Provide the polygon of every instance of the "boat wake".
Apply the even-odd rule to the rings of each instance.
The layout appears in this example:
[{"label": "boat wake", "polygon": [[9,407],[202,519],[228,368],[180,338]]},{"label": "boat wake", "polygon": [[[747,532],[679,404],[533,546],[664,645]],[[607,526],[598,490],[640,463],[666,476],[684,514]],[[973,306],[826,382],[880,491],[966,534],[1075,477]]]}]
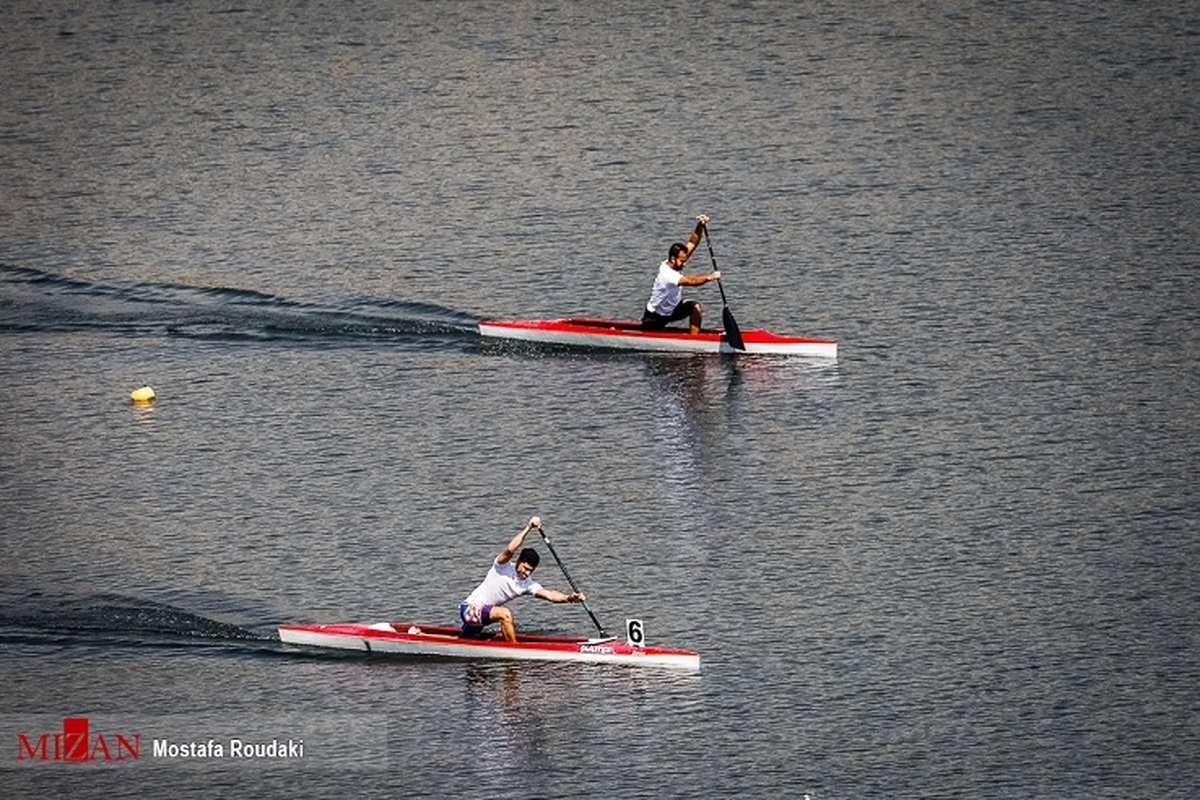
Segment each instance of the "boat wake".
[{"label": "boat wake", "polygon": [[37,269],[0,264],[0,305],[7,310],[0,324],[0,332],[72,332],[107,333],[115,336],[154,337],[169,336],[232,341],[289,341],[327,346],[398,341],[411,346],[441,348],[478,341],[476,318],[459,311],[427,303],[361,297],[343,297],[326,304],[301,302],[251,290],[192,286],[183,284],[121,281],[92,282]]},{"label": "boat wake", "polygon": [[234,646],[240,649],[268,646],[278,640],[272,635],[263,635],[238,625],[217,620],[162,603],[115,594],[63,595],[28,589],[21,591],[11,589],[0,594],[0,641],[34,644],[89,644],[110,645],[116,643],[143,646],[188,646],[201,645]]}]

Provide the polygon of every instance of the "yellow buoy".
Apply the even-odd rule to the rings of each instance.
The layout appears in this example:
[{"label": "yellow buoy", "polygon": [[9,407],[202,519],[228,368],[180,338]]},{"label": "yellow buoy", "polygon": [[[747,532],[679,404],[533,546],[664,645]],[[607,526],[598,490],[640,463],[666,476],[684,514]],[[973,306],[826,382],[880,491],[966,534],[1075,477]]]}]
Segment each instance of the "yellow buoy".
[{"label": "yellow buoy", "polygon": [[155,391],[149,386],[145,386],[130,393],[131,400],[135,403],[149,403],[154,401],[156,397]]}]

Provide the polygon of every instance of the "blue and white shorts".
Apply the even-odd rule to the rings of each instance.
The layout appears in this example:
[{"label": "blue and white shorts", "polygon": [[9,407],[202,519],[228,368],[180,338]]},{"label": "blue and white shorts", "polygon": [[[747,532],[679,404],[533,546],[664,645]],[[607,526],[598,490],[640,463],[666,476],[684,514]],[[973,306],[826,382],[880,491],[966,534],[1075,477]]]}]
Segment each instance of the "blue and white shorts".
[{"label": "blue and white shorts", "polygon": [[493,606],[489,604],[479,605],[472,605],[463,602],[458,609],[462,623],[462,635],[469,637],[482,635],[485,626],[490,624],[490,616]]}]

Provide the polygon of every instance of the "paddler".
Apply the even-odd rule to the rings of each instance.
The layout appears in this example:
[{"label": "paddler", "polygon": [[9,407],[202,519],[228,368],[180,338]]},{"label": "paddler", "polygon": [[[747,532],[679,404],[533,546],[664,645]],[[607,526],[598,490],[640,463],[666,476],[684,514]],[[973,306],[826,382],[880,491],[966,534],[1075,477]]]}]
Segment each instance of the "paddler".
[{"label": "paddler", "polygon": [[[587,598],[581,593],[568,594],[543,587],[531,577],[540,560],[538,552],[531,548],[521,549],[525,537],[533,530],[541,527],[541,519],[534,515],[497,556],[484,579],[459,607],[463,636],[480,637],[488,624],[499,623],[504,638],[510,642],[517,642],[512,612],[505,606],[509,601],[523,595],[532,595],[554,603],[582,603]],[[516,558],[515,567],[512,560],[515,554]]]},{"label": "paddler", "polygon": [[720,279],[721,273],[715,270],[706,275],[683,276],[682,272],[687,261],[698,244],[709,219],[708,215],[700,214],[695,227],[686,243],[676,242],[670,246],[668,258],[660,264],[641,322],[642,328],[649,330],[661,330],[670,323],[685,318],[689,319],[690,332],[693,336],[700,332],[702,319],[702,305],[696,301],[682,301],[682,286],[696,286]]}]

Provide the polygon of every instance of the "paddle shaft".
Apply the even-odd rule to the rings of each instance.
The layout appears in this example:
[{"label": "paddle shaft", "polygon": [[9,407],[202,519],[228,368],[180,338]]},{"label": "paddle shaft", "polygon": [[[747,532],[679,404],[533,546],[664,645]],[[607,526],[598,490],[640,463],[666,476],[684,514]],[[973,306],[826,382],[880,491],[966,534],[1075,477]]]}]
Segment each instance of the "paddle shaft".
[{"label": "paddle shaft", "polygon": [[[707,248],[709,252],[712,265],[714,271],[718,271],[718,268],[715,256],[707,230],[706,224],[703,229],[704,237]],[[727,306],[726,296],[720,278],[717,281],[722,299],[723,306]]]},{"label": "paddle shaft", "polygon": [[[725,293],[720,278],[717,281],[723,303],[722,316],[727,340],[732,347],[739,350],[745,350],[745,345],[738,326],[728,305]],[[714,271],[719,271],[708,232],[707,225],[703,225],[703,231],[704,237]]]},{"label": "paddle shaft", "polygon": [[[539,526],[537,529],[542,539],[551,553],[567,580],[569,585],[576,594],[580,594],[579,590],[543,529]],[[581,601],[581,604],[602,636],[607,636],[607,633],[585,601]]]}]

